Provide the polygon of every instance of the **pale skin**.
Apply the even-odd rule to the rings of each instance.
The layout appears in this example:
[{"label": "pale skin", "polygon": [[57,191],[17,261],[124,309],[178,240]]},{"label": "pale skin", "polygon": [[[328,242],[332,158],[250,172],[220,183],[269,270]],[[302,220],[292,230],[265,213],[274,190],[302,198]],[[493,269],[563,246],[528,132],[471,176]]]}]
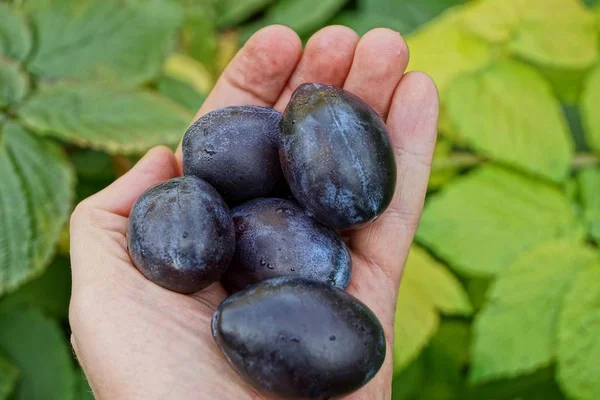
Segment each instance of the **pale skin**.
[{"label": "pale skin", "polygon": [[[71,221],[71,253],[73,282],[70,315],[73,347],[97,399],[268,399],[243,381],[228,364],[211,336],[210,323],[213,312],[226,295],[219,282],[193,295],[183,295],[166,290],[145,279],[133,266],[126,249],[127,217],[134,202],[143,191],[156,184],[181,174],[181,152],[172,153],[166,146],[153,149],[130,171],[104,190],[80,203],[74,212]],[[397,188],[391,205],[375,223],[364,229],[351,233],[349,239],[353,260],[353,276],[347,291],[358,298],[373,310],[383,325],[387,339],[387,355],[382,369],[366,386],[345,398],[349,400],[375,400],[391,398],[393,330],[396,299],[404,265],[422,211],[436,138],[438,111],[438,95],[435,85],[427,75],[417,72],[405,73],[408,60],[408,48],[399,33],[386,29],[375,29],[360,37],[347,27],[330,26],[316,33],[302,50],[301,41],[293,31],[281,26],[270,26],[256,33],[232,60],[196,117],[223,106],[250,104],[273,107],[282,112],[294,89],[303,82],[317,82],[340,86],[356,94],[371,105],[386,121],[394,148],[398,172]]]}]

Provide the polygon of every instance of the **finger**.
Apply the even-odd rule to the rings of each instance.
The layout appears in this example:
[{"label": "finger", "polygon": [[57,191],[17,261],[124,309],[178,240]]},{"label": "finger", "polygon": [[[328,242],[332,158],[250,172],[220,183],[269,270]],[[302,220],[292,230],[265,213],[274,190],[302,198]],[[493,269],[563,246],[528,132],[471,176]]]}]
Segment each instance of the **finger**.
[{"label": "finger", "polygon": [[146,189],[156,184],[172,178],[178,175],[178,169],[173,152],[168,147],[160,146],[152,149],[129,171],[103,190],[92,196],[86,200],[84,206],[89,206],[122,216],[127,217],[134,202]]},{"label": "finger", "polygon": [[321,83],[339,86],[343,85],[350,69],[359,37],[352,29],[342,26],[330,26],[320,30],[309,39],[301,59],[276,103],[274,108],[281,111],[285,108],[294,90],[302,83],[311,82]]},{"label": "finger", "polygon": [[385,120],[388,113],[393,94],[404,73],[408,63],[409,55],[408,48],[404,40],[398,32],[384,28],[379,28],[370,31],[363,36],[357,46],[351,69],[344,85],[345,89],[355,94],[371,105]]},{"label": "finger", "polygon": [[[273,106],[297,64],[302,53],[302,44],[297,34],[289,28],[284,26],[275,25],[261,29],[250,38],[226,68],[208,97],[196,115],[195,119],[209,112],[218,108],[235,105],[247,105]],[[176,153],[177,160],[181,165],[181,144]]]},{"label": "finger", "polygon": [[387,123],[395,153],[397,169],[397,183],[394,197],[389,207],[376,222],[369,227],[352,233],[351,245],[355,253],[373,268],[381,269],[382,277],[389,280],[394,293],[400,281],[403,266],[422,212],[437,133],[437,124],[439,103],[437,90],[431,78],[421,72],[411,72],[404,76],[394,94]]}]

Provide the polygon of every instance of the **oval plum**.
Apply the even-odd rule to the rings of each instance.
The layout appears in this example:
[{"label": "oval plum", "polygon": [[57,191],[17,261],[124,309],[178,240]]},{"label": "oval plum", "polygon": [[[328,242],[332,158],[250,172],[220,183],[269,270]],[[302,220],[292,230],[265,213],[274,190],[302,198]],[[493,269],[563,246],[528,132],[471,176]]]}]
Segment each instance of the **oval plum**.
[{"label": "oval plum", "polygon": [[393,152],[385,123],[372,108],[358,97],[340,88],[319,84],[303,84],[294,92],[281,120],[280,158],[285,177],[295,198],[317,219],[326,225],[338,229],[358,228],[372,222],[387,208],[393,196],[396,182],[396,170]]},{"label": "oval plum", "polygon": [[135,203],[130,213],[127,237],[130,256],[135,266],[146,278],[159,285],[175,292],[190,293],[200,290],[212,283],[218,281],[230,262],[235,248],[235,239],[234,226],[228,207],[213,187],[200,179],[188,176],[176,178],[153,186],[141,195]]},{"label": "oval plum", "polygon": [[279,134],[280,113],[270,108],[254,106],[233,106],[215,110],[203,116],[190,126],[185,134],[182,142],[183,160],[183,170],[185,175],[194,175],[208,182],[220,193],[228,204],[232,206],[254,198],[280,195],[286,188],[285,182],[279,162],[277,143]]},{"label": "oval plum", "polygon": [[382,327],[376,316],[362,303],[342,290],[325,283],[299,278],[284,277],[267,280],[235,294],[223,301],[215,312],[212,325],[213,335],[227,358],[237,371],[257,388],[265,392],[288,399],[327,399],[348,394],[362,387],[378,372],[385,358],[386,343]]},{"label": "oval plum", "polygon": [[321,224],[312,218],[294,201],[273,198],[269,199],[256,199],[234,208],[232,212],[236,233],[236,249],[231,263],[221,280],[227,290],[232,293],[252,284],[268,279],[281,276],[298,276],[325,282],[343,289],[348,285],[351,275],[351,258],[348,248],[336,231]]}]

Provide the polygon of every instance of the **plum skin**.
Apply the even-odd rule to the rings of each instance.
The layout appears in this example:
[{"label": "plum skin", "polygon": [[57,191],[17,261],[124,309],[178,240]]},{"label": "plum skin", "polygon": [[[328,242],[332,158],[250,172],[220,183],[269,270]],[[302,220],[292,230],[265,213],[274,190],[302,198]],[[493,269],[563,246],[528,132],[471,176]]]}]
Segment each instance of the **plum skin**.
[{"label": "plum skin", "polygon": [[130,212],[127,235],[129,253],[133,263],[140,272],[151,281],[169,290],[186,294],[196,292],[219,280],[231,260],[235,247],[235,236],[233,222],[228,207],[216,191],[207,183],[198,178],[184,176],[160,183],[147,190],[138,198]]},{"label": "plum skin", "polygon": [[396,169],[394,155],[385,123],[369,105],[353,94],[337,87],[320,84],[303,84],[297,88],[284,112],[281,122],[280,153],[281,164],[288,184],[295,198],[317,219],[324,224],[337,229],[349,229],[363,227],[376,219],[389,205],[394,194],[396,182]]},{"label": "plum skin", "polygon": [[380,369],[385,358],[386,348],[385,336],[379,320],[363,303],[341,290],[325,283],[294,277],[280,277],[261,282],[231,296],[220,304],[213,316],[212,325],[213,336],[228,360],[240,375],[261,391],[288,399],[325,399],[349,394],[366,384]]},{"label": "plum skin", "polygon": [[256,199],[235,207],[232,212],[236,233],[236,249],[230,265],[221,280],[228,292],[233,293],[247,286],[264,280],[281,276],[298,276],[325,282],[343,289],[347,287],[351,277],[351,256],[346,244],[336,231],[321,224],[309,216],[295,201],[273,198],[267,199]]},{"label": "plum skin", "polygon": [[231,207],[254,198],[282,195],[287,189],[279,161],[278,149],[279,125],[281,114],[274,109],[256,106],[242,105],[221,108],[208,113],[200,118],[189,127],[182,140],[183,170],[185,175],[194,175],[206,181],[216,189]]}]

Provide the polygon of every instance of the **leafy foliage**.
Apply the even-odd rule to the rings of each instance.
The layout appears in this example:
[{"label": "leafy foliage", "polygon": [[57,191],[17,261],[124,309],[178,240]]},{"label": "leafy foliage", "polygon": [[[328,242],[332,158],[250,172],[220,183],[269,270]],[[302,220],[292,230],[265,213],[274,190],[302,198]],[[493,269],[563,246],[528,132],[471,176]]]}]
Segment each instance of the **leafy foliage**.
[{"label": "leafy foliage", "polygon": [[591,147],[600,153],[600,116],[598,112],[598,105],[600,101],[600,67],[597,67],[590,75],[589,79],[586,83],[585,92],[582,97],[581,104],[581,108],[585,125],[587,130],[587,138]]},{"label": "leafy foliage", "polygon": [[595,168],[589,167],[579,171],[578,176],[577,176],[580,188],[580,196],[585,218],[588,224],[590,234],[600,245],[600,168]]},{"label": "leafy foliage", "polygon": [[23,99],[27,93],[29,86],[28,76],[21,71],[17,63],[0,58],[0,108],[17,103]]},{"label": "leafy foliage", "polygon": [[17,60],[23,60],[30,52],[32,45],[32,41],[31,34],[27,26],[23,17],[20,12],[10,7],[6,4],[0,3],[0,55]]},{"label": "leafy foliage", "polygon": [[19,371],[17,367],[13,364],[7,360],[0,356],[0,399],[7,399],[14,389],[17,380],[19,375]]}]

